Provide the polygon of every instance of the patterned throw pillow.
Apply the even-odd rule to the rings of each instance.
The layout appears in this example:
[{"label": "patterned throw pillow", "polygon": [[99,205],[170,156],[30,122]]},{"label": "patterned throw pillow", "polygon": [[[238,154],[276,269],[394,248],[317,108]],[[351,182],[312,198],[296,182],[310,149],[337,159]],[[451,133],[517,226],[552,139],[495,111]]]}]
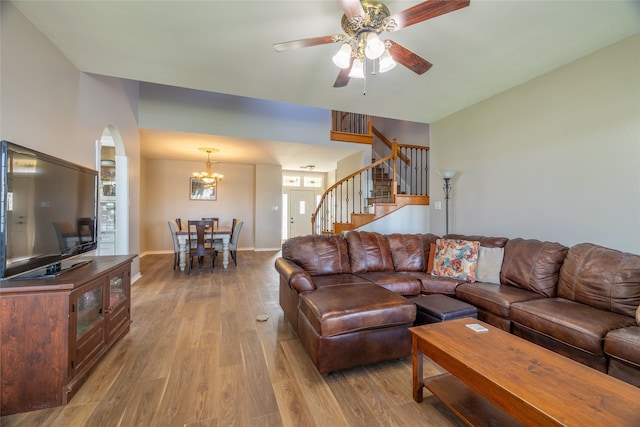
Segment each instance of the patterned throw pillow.
[{"label": "patterned throw pillow", "polygon": [[479,241],[473,241],[442,239],[436,239],[436,250],[432,275],[461,279],[470,282],[475,282],[475,272],[479,248]]}]

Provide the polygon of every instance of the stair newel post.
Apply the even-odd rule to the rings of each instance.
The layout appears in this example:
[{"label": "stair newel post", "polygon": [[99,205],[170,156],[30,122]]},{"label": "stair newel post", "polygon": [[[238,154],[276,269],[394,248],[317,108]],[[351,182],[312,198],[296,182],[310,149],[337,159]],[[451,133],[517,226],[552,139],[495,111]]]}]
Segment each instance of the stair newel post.
[{"label": "stair newel post", "polygon": [[392,146],[392,165],[391,196],[391,203],[395,202],[396,198],[397,188],[396,167],[398,155],[398,146],[397,139],[393,137]]}]

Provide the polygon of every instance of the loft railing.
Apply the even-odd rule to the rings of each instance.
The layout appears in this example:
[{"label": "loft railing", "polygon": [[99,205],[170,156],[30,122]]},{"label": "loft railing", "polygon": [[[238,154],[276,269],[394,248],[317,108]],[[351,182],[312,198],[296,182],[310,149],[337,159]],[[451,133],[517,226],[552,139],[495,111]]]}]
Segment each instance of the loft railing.
[{"label": "loft railing", "polygon": [[332,122],[330,140],[339,141],[372,144],[373,140],[372,126],[370,116],[362,114],[337,111],[332,111]]},{"label": "loft railing", "polygon": [[373,214],[374,204],[395,203],[397,194],[424,196],[428,195],[428,147],[399,144],[394,140],[391,144],[391,154],[361,169],[337,182],[325,191],[312,217],[312,229],[314,234],[333,233],[335,229],[335,224],[341,224],[352,223],[352,214]]}]

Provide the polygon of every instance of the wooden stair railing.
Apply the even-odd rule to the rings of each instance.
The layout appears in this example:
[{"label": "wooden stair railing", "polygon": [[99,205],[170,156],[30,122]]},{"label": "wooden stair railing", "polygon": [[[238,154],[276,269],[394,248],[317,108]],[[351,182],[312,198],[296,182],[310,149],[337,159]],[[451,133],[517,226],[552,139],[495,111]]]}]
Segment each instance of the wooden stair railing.
[{"label": "wooden stair railing", "polygon": [[373,134],[370,116],[362,114],[336,111],[332,111],[332,127],[330,135],[330,139],[336,141],[370,144],[373,144]]},{"label": "wooden stair railing", "polygon": [[361,169],[338,181],[325,191],[312,217],[312,229],[314,234],[339,233],[343,230],[353,229],[372,221],[408,204],[428,204],[428,147],[399,144],[394,140],[391,144],[391,154]]}]

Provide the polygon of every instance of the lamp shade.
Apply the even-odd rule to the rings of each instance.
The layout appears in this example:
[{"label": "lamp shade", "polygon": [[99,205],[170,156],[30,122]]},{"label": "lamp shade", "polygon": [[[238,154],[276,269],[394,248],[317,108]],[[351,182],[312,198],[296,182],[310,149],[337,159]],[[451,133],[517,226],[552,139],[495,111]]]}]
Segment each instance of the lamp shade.
[{"label": "lamp shade", "polygon": [[348,43],[343,43],[338,52],[334,55],[332,59],[334,64],[340,68],[344,69],[349,67],[352,50],[352,46]]},{"label": "lamp shade", "polygon": [[362,60],[363,59],[356,58],[353,63],[349,76],[351,78],[364,78],[364,64]]},{"label": "lamp shade", "polygon": [[441,176],[445,179],[450,179],[454,177],[456,175],[457,171],[456,169],[445,169],[440,171]]},{"label": "lamp shade", "polygon": [[379,71],[380,73],[384,73],[394,68],[397,64],[393,58],[392,57],[388,49],[385,49],[385,50],[381,57],[380,56],[379,65]]},{"label": "lamp shade", "polygon": [[383,54],[385,50],[385,44],[381,41],[379,37],[375,32],[370,32],[367,36],[366,40],[365,55],[368,58],[373,60],[379,58]]}]

